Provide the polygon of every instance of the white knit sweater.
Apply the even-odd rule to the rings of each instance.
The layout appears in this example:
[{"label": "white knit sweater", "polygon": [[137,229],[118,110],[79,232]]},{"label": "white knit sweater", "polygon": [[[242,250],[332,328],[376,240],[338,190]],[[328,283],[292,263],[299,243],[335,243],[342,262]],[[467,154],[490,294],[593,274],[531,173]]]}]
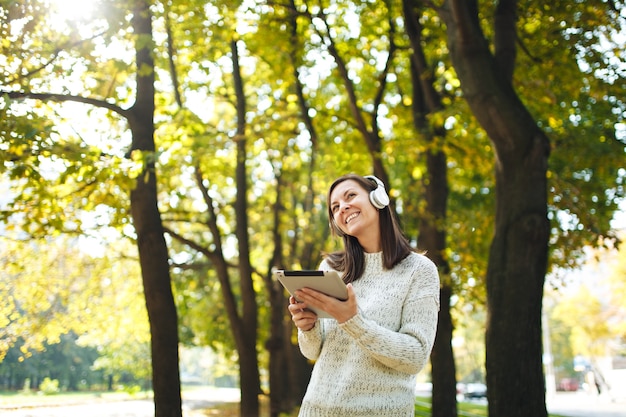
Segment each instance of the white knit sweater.
[{"label": "white knit sweater", "polygon": [[[364,275],[353,283],[358,305],[358,314],[340,325],[333,319],[319,319],[314,328],[307,332],[298,331],[299,346],[304,356],[316,362],[300,411],[299,417],[387,417],[414,416],[415,384],[416,375],[427,362],[434,342],[439,304],[439,277],[435,265],[423,255],[412,253],[391,270],[384,270],[382,262],[382,253],[366,254]],[[328,270],[330,266],[324,261],[319,268]]]}]

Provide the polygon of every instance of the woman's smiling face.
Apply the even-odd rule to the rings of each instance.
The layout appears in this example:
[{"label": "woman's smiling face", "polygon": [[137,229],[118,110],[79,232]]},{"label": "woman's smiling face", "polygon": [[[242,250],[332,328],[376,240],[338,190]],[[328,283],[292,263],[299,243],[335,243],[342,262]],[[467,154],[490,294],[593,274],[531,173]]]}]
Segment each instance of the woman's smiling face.
[{"label": "woman's smiling face", "polygon": [[336,225],[344,233],[356,237],[364,248],[369,245],[366,243],[374,243],[380,240],[379,231],[379,211],[371,203],[369,197],[369,191],[365,189],[356,181],[350,179],[337,184],[330,194],[330,210]]}]

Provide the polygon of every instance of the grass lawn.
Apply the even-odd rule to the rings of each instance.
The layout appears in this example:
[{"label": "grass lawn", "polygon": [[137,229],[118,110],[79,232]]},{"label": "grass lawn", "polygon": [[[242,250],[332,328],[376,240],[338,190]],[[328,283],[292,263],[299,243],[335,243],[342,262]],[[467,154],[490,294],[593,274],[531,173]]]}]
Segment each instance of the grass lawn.
[{"label": "grass lawn", "polygon": [[141,392],[136,394],[132,394],[124,392],[65,392],[47,395],[42,393],[34,392],[29,393],[10,391],[0,391],[0,407],[36,406],[40,405],[43,406],[48,405],[81,403],[99,401],[108,401],[151,398],[152,392]]},{"label": "grass lawn", "polygon": [[[0,391],[0,408],[5,407],[34,406],[40,405],[77,404],[98,401],[115,401],[150,398],[151,393],[145,392],[134,394],[123,392],[97,392],[61,393],[50,395],[46,395],[35,393],[27,393]],[[239,404],[233,402],[221,404],[210,408],[195,411],[196,415],[201,414],[209,417],[213,416],[234,417],[239,417]],[[458,402],[458,417],[487,417],[487,406],[471,402]],[[417,397],[415,411],[415,417],[431,417],[431,399],[427,397]],[[269,398],[263,395],[260,399],[261,409],[261,416],[269,416]],[[297,417],[297,410],[290,414],[282,414],[281,417]],[[562,416],[551,414],[550,417],[560,417]]]},{"label": "grass lawn", "polygon": [[[487,406],[482,404],[471,402],[457,402],[457,413],[459,417],[487,417]],[[431,397],[417,397],[416,399],[415,416],[431,416]],[[549,417],[564,417],[556,414],[549,414]]]},{"label": "grass lawn", "polygon": [[[470,402],[458,402],[458,417],[487,417],[487,409],[486,405]],[[236,403],[230,403],[224,404],[214,408],[203,410],[203,414],[207,416],[239,417],[239,405]],[[419,397],[416,399],[415,414],[416,417],[431,417],[431,399],[428,397]],[[261,397],[261,416],[269,416],[269,410],[267,401],[267,397]],[[281,417],[297,417],[297,410],[290,414],[282,414]],[[563,417],[551,413],[549,417]]]}]

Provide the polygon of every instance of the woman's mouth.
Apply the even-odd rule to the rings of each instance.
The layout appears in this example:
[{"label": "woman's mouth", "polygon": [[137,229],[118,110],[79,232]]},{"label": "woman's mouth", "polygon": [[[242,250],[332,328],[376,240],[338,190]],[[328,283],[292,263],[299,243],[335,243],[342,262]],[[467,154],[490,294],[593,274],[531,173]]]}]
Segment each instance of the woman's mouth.
[{"label": "woman's mouth", "polygon": [[348,224],[348,223],[359,215],[359,212],[355,212],[346,218],[345,223]]}]

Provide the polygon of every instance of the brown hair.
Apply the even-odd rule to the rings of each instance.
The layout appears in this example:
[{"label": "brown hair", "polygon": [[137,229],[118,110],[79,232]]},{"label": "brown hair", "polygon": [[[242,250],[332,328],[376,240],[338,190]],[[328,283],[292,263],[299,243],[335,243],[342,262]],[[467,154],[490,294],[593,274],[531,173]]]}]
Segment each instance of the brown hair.
[{"label": "brown hair", "polygon": [[[346,283],[352,282],[360,278],[364,271],[364,252],[363,248],[355,237],[345,234],[335,222],[330,203],[331,193],[337,185],[346,180],[355,180],[364,190],[371,192],[378,186],[368,179],[356,174],[346,174],[335,180],[329,189],[327,197],[328,213],[331,229],[334,235],[342,237],[344,245],[344,250],[326,254],[326,260],[330,267],[340,272],[344,272],[343,279]],[[383,268],[391,269],[408,255],[413,249],[399,227],[398,221],[388,205],[379,211],[379,220],[383,257]]]}]

